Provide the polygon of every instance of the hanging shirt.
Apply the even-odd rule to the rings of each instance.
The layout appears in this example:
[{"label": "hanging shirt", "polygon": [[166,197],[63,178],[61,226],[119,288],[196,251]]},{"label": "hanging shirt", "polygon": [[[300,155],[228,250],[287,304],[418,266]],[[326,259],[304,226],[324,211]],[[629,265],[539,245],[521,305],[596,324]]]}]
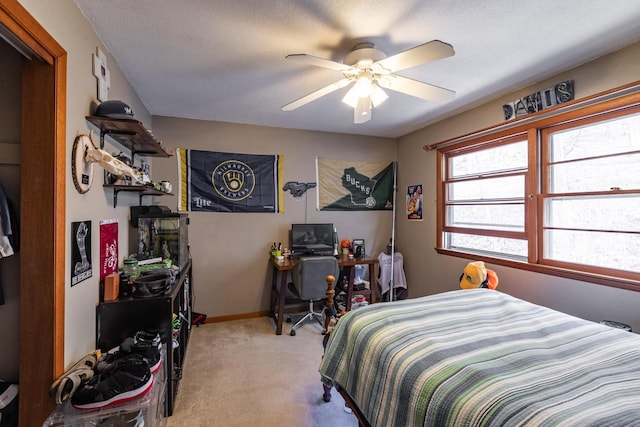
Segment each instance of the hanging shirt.
[{"label": "hanging shirt", "polygon": [[[383,294],[389,291],[391,279],[391,256],[381,252],[378,257],[380,272],[378,283],[380,286]],[[403,266],[403,255],[395,251],[393,261],[393,276],[394,288],[407,288],[407,284]]]},{"label": "hanging shirt", "polygon": [[[18,248],[17,218],[12,203],[8,198],[4,188],[0,183],[0,259],[13,255]],[[5,303],[4,298],[2,284],[0,280],[0,305]]]},{"label": "hanging shirt", "polygon": [[10,202],[6,194],[4,187],[0,184],[0,258],[10,256],[14,254],[14,250],[11,243],[13,233],[11,221],[12,217],[12,213],[10,209]]}]

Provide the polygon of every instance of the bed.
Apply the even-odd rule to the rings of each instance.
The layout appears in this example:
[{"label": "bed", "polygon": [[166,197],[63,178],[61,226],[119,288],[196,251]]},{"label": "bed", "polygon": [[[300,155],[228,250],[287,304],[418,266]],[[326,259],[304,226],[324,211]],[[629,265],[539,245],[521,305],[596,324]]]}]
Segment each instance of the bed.
[{"label": "bed", "polygon": [[409,300],[375,304],[352,311],[342,316],[329,336],[319,370],[324,382],[336,386],[358,416],[361,425],[380,426],[629,426],[640,425],[640,336],[628,331],[581,319],[521,300],[498,291],[483,289],[453,291]]}]

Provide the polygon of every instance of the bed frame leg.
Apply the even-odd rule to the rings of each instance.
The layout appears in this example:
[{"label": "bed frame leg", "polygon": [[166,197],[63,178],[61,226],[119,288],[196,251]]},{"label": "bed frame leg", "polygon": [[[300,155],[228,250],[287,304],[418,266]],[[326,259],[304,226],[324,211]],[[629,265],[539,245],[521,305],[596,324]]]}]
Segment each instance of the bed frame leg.
[{"label": "bed frame leg", "polygon": [[[325,317],[324,330],[327,335],[330,331],[329,330],[330,320],[335,319],[336,313],[334,302],[335,290],[333,289],[333,285],[335,281],[335,277],[331,275],[326,276],[327,287],[326,294],[327,300],[325,308]],[[332,386],[327,384],[323,382],[323,398],[324,402],[330,402],[331,398],[331,392]],[[326,345],[327,337],[326,335],[323,341],[323,346]]]},{"label": "bed frame leg", "polygon": [[330,402],[331,400],[331,393],[332,387],[325,384],[323,384],[324,393],[323,394],[323,398],[324,402]]}]

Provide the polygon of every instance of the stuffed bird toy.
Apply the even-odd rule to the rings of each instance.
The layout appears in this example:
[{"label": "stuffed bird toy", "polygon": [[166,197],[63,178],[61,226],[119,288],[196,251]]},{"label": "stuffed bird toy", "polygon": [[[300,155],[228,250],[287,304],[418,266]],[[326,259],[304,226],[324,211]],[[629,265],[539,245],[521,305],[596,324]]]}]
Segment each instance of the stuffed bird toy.
[{"label": "stuffed bird toy", "polygon": [[495,289],[499,282],[496,273],[492,270],[486,268],[484,262],[480,261],[470,262],[465,268],[462,275],[460,277],[460,287],[463,289],[482,288]]}]

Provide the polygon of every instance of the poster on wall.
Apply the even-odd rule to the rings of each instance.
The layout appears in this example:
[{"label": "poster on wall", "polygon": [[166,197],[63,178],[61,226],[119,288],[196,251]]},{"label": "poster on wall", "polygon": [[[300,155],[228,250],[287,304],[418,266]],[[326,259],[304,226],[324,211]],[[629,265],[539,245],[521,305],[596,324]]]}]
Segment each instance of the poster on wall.
[{"label": "poster on wall", "polygon": [[103,280],[109,274],[118,272],[118,223],[117,219],[100,220],[100,280]]},{"label": "poster on wall", "polygon": [[418,184],[414,185],[409,185],[407,188],[406,201],[407,219],[411,221],[419,221],[423,220],[423,201],[422,184]]},{"label": "poster on wall", "polygon": [[71,227],[71,286],[73,286],[91,277],[92,277],[91,256],[91,221],[83,221],[81,222],[72,222]]},{"label": "poster on wall", "polygon": [[316,169],[318,190],[317,195],[317,210],[346,211],[377,210],[393,210],[394,170],[395,163],[386,161],[377,162],[373,161],[351,161],[321,158],[316,158]]},{"label": "poster on wall", "polygon": [[229,153],[182,149],[176,150],[179,169],[178,211],[194,211],[240,213],[283,213],[283,191],[280,184],[282,180],[283,155],[262,155]]}]

